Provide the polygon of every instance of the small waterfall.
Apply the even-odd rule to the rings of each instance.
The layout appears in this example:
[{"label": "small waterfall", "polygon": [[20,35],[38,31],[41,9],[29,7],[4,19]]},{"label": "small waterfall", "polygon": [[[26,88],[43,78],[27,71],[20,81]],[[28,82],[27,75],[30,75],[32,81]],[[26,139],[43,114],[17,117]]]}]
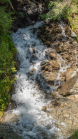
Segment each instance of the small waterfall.
[{"label": "small waterfall", "polygon": [[25,13],[26,17],[27,22],[28,20],[29,25],[33,24],[32,23],[28,16],[26,9],[26,7],[24,5],[23,9]]}]

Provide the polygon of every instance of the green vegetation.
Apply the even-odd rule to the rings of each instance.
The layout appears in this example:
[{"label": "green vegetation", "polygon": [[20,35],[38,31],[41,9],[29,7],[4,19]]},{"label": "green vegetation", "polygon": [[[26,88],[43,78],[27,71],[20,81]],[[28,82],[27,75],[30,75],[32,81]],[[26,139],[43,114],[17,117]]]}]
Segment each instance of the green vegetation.
[{"label": "green vegetation", "polygon": [[54,1],[50,1],[49,5],[48,3],[48,8],[50,11],[48,13],[40,15],[41,18],[45,20],[47,18],[54,20],[52,21],[59,20],[61,19],[59,18],[64,18],[65,19],[69,16],[71,9],[71,8],[67,2],[65,5],[65,0],[64,1],[62,0],[58,0]]},{"label": "green vegetation", "polygon": [[[77,35],[78,33],[78,0],[72,0],[71,3],[71,10],[72,8],[70,15],[69,14],[68,19],[72,28],[74,32],[76,32]],[[77,39],[78,41],[78,36]]]},{"label": "green vegetation", "polygon": [[[46,19],[50,19],[54,21],[57,20],[57,21],[61,19],[68,20],[70,23],[70,25],[73,31],[77,34],[78,34],[78,0],[68,0],[70,1],[62,0],[53,0],[55,1],[50,1],[50,3],[48,5],[49,12],[45,14],[40,15],[41,19],[45,20]],[[78,36],[77,39],[78,41]]]},{"label": "green vegetation", "polygon": [[78,139],[78,130],[76,130],[71,137],[67,138],[70,139]]},{"label": "green vegetation", "polygon": [[0,0],[0,4],[1,4],[6,1],[6,6],[1,6],[0,9],[0,111],[3,111],[8,105],[10,98],[10,91],[12,88],[12,84],[15,80],[14,76],[13,75],[14,72],[16,71],[14,65],[15,61],[14,63],[14,58],[16,54],[16,49],[9,34],[10,34],[10,29],[13,19],[12,20],[11,16],[13,13],[11,11],[7,10],[7,3],[11,1],[7,0],[6,0],[2,2],[1,0]]}]

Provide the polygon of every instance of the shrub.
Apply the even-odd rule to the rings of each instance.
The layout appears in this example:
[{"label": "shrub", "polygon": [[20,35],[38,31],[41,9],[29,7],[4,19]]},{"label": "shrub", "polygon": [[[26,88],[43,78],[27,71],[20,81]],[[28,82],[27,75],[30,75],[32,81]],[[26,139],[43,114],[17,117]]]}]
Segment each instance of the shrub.
[{"label": "shrub", "polygon": [[50,9],[50,11],[48,13],[40,15],[41,19],[45,19],[44,20],[47,18],[51,19],[55,21],[56,20],[60,20],[60,18],[64,18],[65,19],[69,16],[71,9],[68,5],[64,6],[63,6],[61,2],[62,2],[62,0],[59,0],[55,1],[50,1],[50,3],[48,5],[48,9]]},{"label": "shrub", "polygon": [[[14,58],[16,54],[16,49],[9,34],[10,34],[10,29],[13,19],[12,20],[11,16],[13,13],[11,11],[7,10],[7,6],[4,6],[0,7],[0,111],[3,111],[8,105],[10,98],[10,91],[12,87],[12,84],[15,80],[14,76],[13,78],[13,73],[16,71],[14,65],[15,61],[14,63]],[[5,1],[0,0],[0,2],[1,4],[5,2],[11,2],[8,0],[3,0]]]}]

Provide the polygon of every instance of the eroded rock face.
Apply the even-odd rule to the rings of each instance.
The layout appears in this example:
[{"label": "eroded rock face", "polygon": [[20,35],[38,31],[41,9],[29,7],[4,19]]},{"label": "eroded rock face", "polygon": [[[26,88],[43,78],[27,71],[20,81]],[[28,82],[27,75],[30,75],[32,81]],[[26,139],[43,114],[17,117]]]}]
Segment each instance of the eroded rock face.
[{"label": "eroded rock face", "polygon": [[[58,87],[58,93],[61,95],[66,96],[72,94],[72,92],[70,91],[73,87],[77,81],[78,79],[78,72],[76,75],[71,78],[67,81],[63,83],[63,84]],[[73,91],[73,93],[74,93],[74,92]]]},{"label": "eroded rock face", "polygon": [[59,24],[49,21],[51,22],[47,23],[41,27],[39,27],[39,30],[38,35],[41,39],[44,44],[48,47],[47,52],[46,50],[45,54],[47,58],[47,61],[42,62],[41,65],[42,74],[41,76],[47,83],[53,85],[56,81],[56,83],[58,82],[63,83],[61,82],[65,81],[58,89],[59,94],[63,95],[65,96],[73,93],[73,86],[75,86],[74,89],[76,93],[77,91],[77,84],[75,85],[77,79],[76,75],[77,73],[77,69],[78,57],[77,59],[78,51],[78,44],[72,37],[68,37],[72,35],[71,30],[71,29],[67,24],[65,27],[65,31],[66,35],[64,36],[62,33],[62,29],[61,29]]}]

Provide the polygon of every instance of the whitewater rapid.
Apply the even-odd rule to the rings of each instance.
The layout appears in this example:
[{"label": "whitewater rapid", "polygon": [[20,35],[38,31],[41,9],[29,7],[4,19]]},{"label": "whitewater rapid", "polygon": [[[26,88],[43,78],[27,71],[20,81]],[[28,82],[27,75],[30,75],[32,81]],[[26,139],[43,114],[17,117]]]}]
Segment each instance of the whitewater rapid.
[{"label": "whitewater rapid", "polygon": [[[40,72],[40,64],[44,59],[48,60],[45,57],[45,52],[47,48],[48,47],[44,46],[38,38],[37,35],[37,28],[43,24],[44,24],[43,20],[42,22],[39,22],[32,26],[32,25],[26,28],[20,29],[18,29],[18,31],[12,35],[12,38],[17,50],[17,57],[19,61],[20,59],[20,68],[15,75],[17,79],[16,81],[15,90],[15,94],[12,95],[12,99],[17,102],[17,108],[12,110],[12,112],[19,116],[19,121],[12,124],[22,136],[23,139],[48,139],[55,134],[60,131],[60,129],[55,127],[55,123],[54,119],[50,116],[47,116],[46,112],[42,111],[42,106],[46,106],[49,105],[50,101],[50,100],[45,99],[45,95],[44,95],[43,91],[40,90],[36,82],[37,75],[39,78]],[[31,76],[30,77],[29,73],[34,67],[35,71],[33,75]],[[34,57],[33,54],[33,47],[36,54]],[[34,34],[33,31],[33,30],[35,30]]]}]

